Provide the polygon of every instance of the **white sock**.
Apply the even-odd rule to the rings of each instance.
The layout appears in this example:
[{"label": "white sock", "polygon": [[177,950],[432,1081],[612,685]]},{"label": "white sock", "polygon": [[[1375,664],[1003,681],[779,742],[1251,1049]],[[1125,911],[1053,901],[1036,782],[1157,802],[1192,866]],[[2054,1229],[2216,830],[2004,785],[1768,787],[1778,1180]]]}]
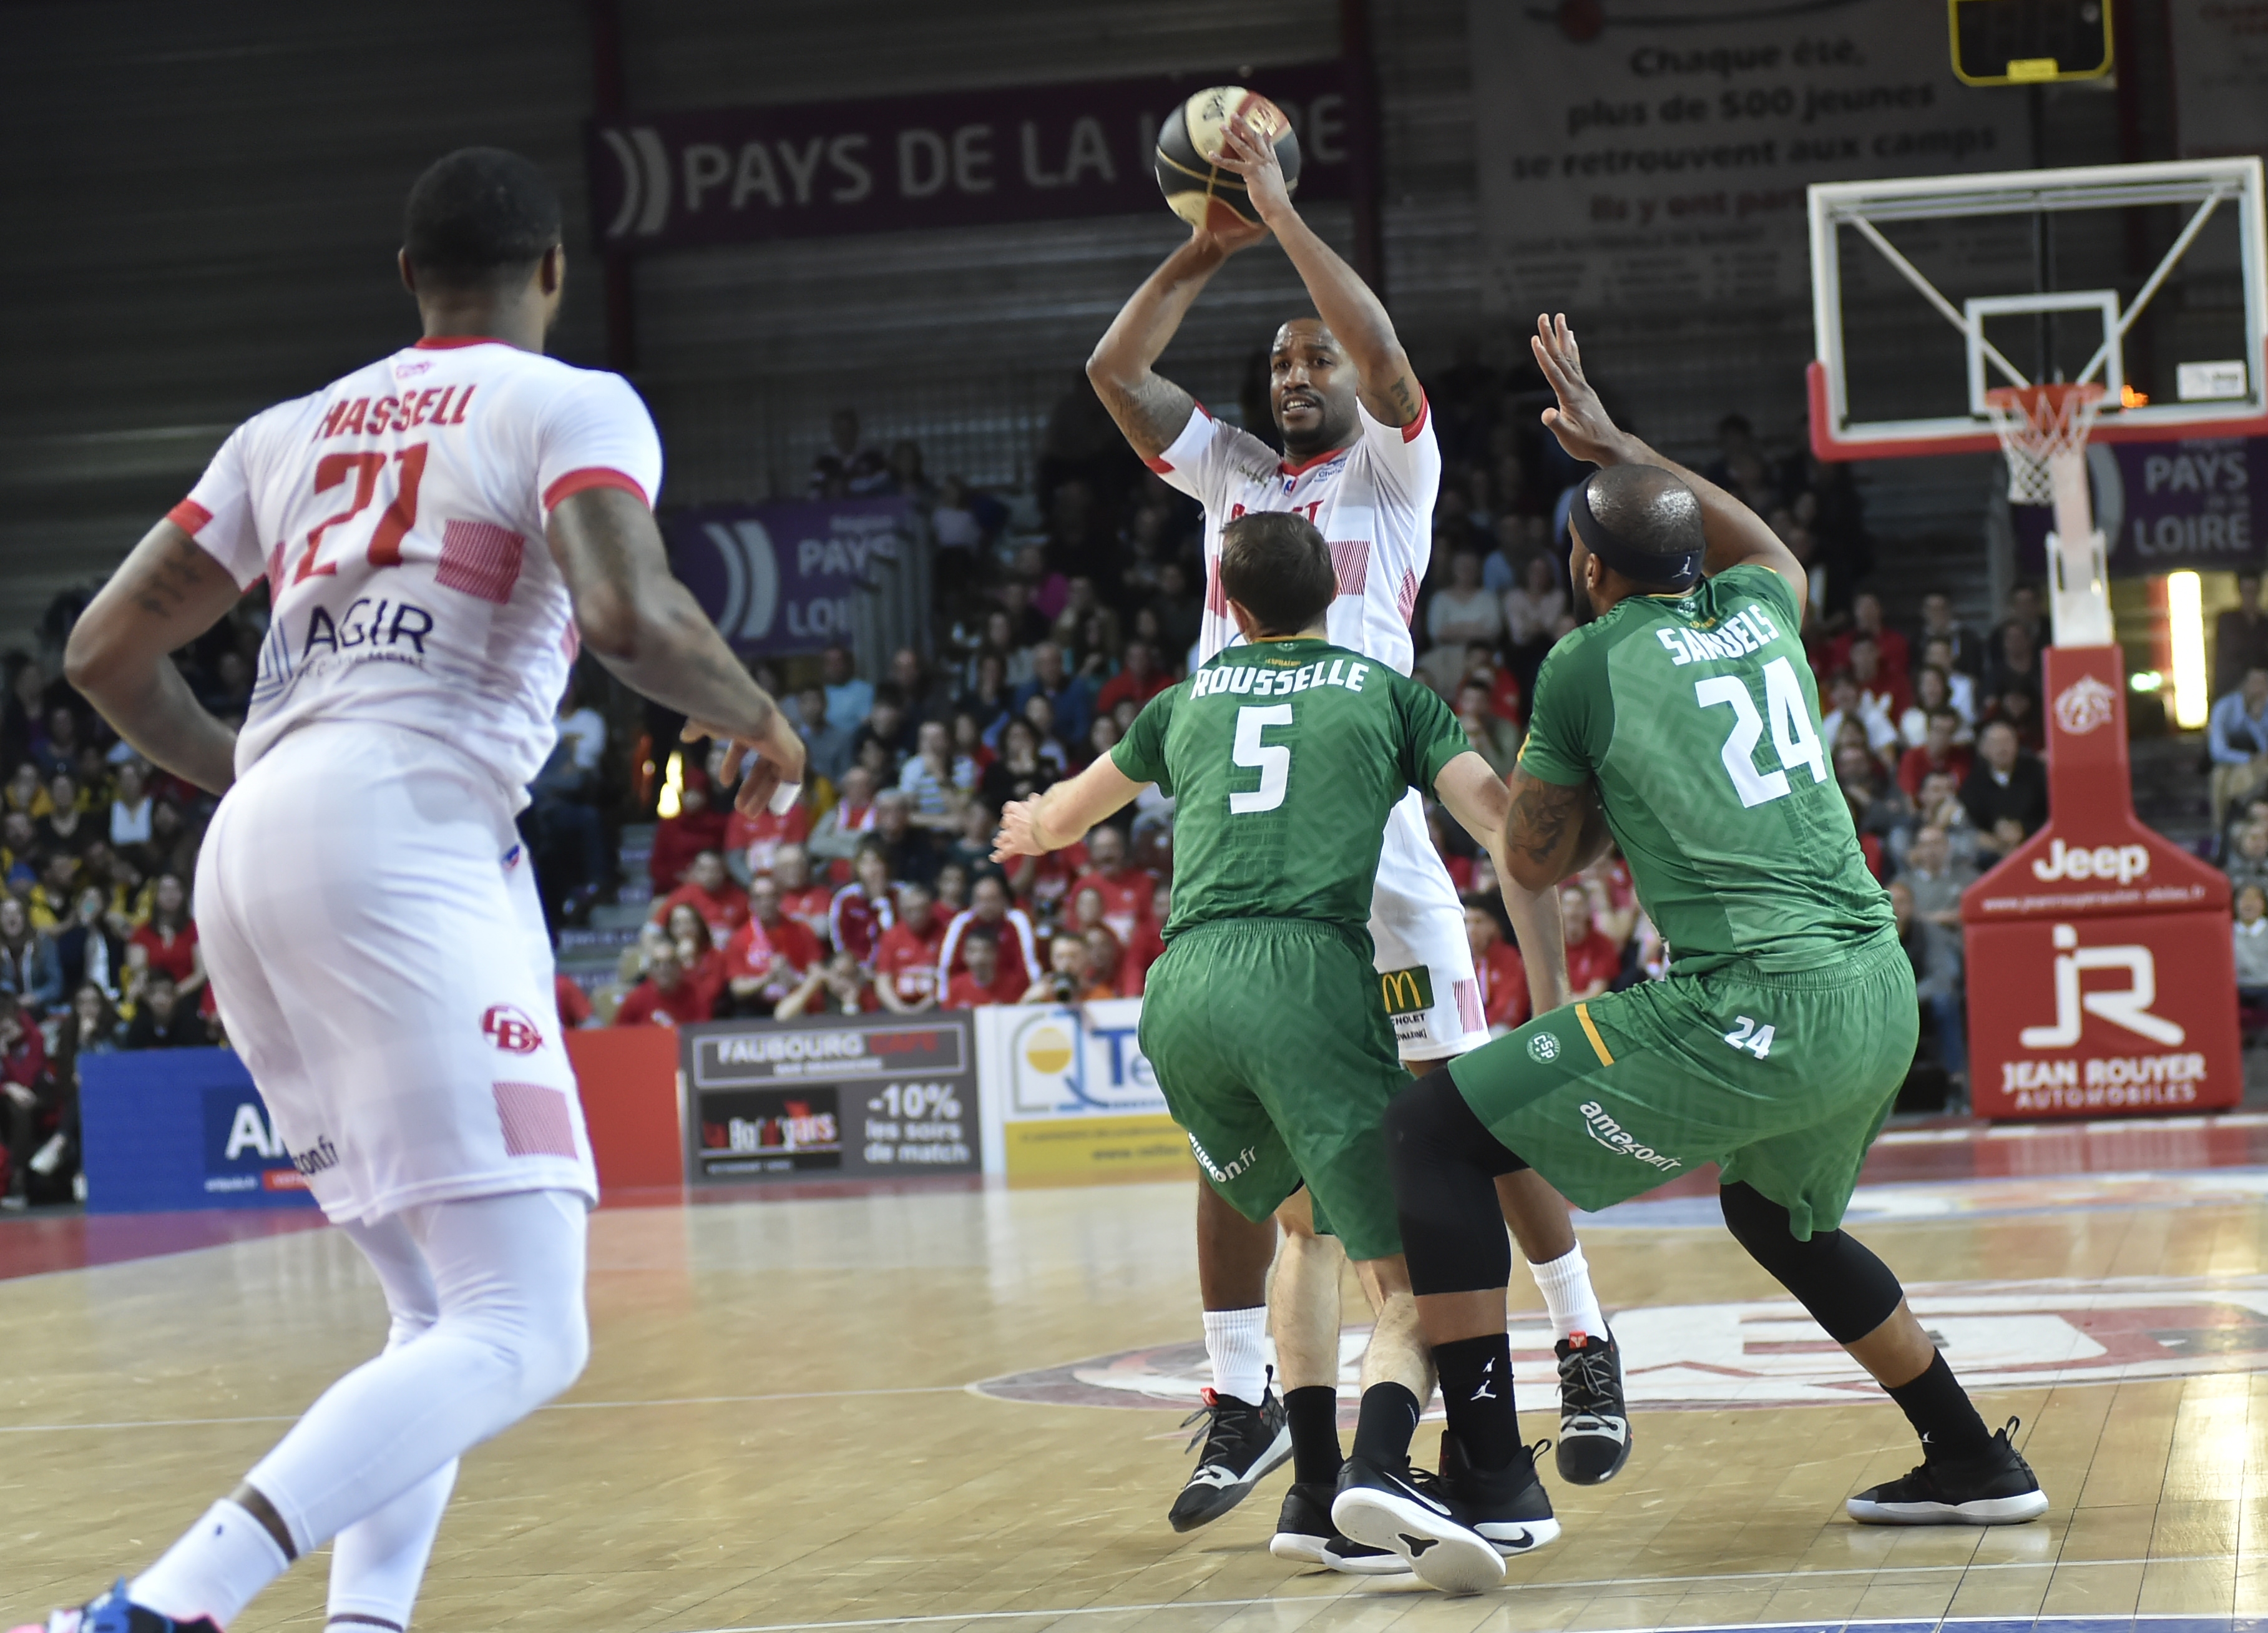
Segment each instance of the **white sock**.
[{"label": "white sock", "polygon": [[127,1593],[131,1602],[180,1622],[204,1617],[225,1629],[254,1597],[286,1570],[291,1563],[269,1531],[245,1509],[226,1499],[218,1502],[151,1567],[131,1583]]},{"label": "white sock", "polygon": [[1266,1334],[1268,1312],[1264,1305],[1247,1309],[1203,1312],[1206,1347],[1212,1368],[1216,1393],[1256,1406],[1263,1401],[1267,1387]]},{"label": "white sock", "polygon": [[1580,1243],[1556,1260],[1529,1265],[1536,1284],[1545,1300],[1557,1341],[1565,1341],[1577,1332],[1605,1337],[1608,1332],[1605,1317],[1596,1299]]}]

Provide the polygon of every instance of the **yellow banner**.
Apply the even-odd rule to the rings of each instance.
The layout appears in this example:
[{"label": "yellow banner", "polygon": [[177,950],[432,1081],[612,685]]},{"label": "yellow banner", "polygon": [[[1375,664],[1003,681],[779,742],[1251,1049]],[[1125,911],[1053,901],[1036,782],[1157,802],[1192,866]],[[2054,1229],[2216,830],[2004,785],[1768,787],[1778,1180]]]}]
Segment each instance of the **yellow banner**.
[{"label": "yellow banner", "polygon": [[1007,1179],[1012,1185],[1050,1186],[1182,1179],[1194,1175],[1195,1166],[1186,1136],[1167,1116],[1152,1114],[1114,1117],[1081,1117],[1010,1123],[1003,1131]]}]

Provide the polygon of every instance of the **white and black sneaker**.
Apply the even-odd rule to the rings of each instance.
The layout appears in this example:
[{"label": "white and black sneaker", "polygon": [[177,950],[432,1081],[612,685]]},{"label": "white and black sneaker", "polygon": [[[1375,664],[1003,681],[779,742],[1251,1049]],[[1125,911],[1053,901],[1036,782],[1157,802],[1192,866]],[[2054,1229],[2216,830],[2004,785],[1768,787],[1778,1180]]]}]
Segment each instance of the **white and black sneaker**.
[{"label": "white and black sneaker", "polygon": [[1555,1346],[1560,1379],[1561,1425],[1555,1454],[1559,1476],[1573,1484],[1595,1485],[1609,1481],[1626,1464],[1633,1445],[1627,1415],[1619,1351],[1610,1334],[1603,1336],[1575,1333]]},{"label": "white and black sneaker", "polygon": [[1439,1495],[1446,1496],[1458,1518],[1508,1557],[1524,1555],[1558,1539],[1561,1529],[1535,1467],[1535,1456],[1543,1446],[1523,1447],[1503,1469],[1484,1472],[1471,1468],[1461,1441],[1446,1431],[1441,1437]]},{"label": "white and black sneaker", "polygon": [[1351,1574],[1408,1574],[1409,1563],[1396,1553],[1353,1542],[1338,1533],[1330,1518],[1330,1505],[1335,1494],[1331,1485],[1293,1482],[1287,1490],[1270,1547],[1270,1555],[1285,1561],[1322,1565]]},{"label": "white and black sneaker", "polygon": [[1954,1525],[1990,1526],[2023,1523],[2045,1513],[2050,1503],[2029,1465],[2012,1444],[2021,1420],[2014,1417],[1997,1433],[1988,1452],[1967,1459],[1926,1461],[1904,1477],[1865,1490],[1847,1499],[1846,1510],[1856,1522],[1872,1525]]},{"label": "white and black sneaker", "polygon": [[1502,1583],[1504,1563],[1496,1546],[1460,1520],[1438,1476],[1413,1469],[1388,1470],[1360,1457],[1349,1457],[1340,1473],[1330,1516],[1339,1533],[1353,1542],[1392,1552],[1409,1561],[1410,1569],[1428,1585],[1453,1593],[1479,1592]]},{"label": "white and black sneaker", "polygon": [[1261,1479],[1291,1459],[1292,1448],[1285,1408],[1272,1387],[1267,1387],[1258,1406],[1207,1389],[1203,1392],[1204,1405],[1183,1421],[1183,1428],[1204,1421],[1205,1425],[1189,1443],[1192,1448],[1204,1442],[1198,1462],[1169,1510],[1168,1519],[1174,1532],[1184,1533],[1208,1524],[1235,1507]]}]

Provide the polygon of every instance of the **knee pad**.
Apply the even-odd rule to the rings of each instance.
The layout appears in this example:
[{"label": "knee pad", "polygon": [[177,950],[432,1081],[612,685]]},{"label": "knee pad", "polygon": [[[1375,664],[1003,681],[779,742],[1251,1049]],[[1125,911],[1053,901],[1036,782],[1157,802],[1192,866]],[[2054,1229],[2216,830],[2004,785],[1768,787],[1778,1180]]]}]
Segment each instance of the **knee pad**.
[{"label": "knee pad", "polygon": [[1385,1117],[1385,1136],[1405,1256],[1415,1293],[1426,1295],[1500,1288],[1508,1281],[1512,1256],[1493,1184],[1496,1176],[1527,1165],[1502,1146],[1472,1112],[1446,1068],[1435,1069],[1393,1100]]},{"label": "knee pad", "polygon": [[1751,1257],[1794,1296],[1836,1342],[1848,1344],[1870,1334],[1896,1311],[1904,1294],[1894,1274],[1868,1249],[1840,1230],[1815,1233],[1808,1241],[1795,1239],[1787,1211],[1744,1183],[1720,1188],[1720,1206],[1727,1228]]}]

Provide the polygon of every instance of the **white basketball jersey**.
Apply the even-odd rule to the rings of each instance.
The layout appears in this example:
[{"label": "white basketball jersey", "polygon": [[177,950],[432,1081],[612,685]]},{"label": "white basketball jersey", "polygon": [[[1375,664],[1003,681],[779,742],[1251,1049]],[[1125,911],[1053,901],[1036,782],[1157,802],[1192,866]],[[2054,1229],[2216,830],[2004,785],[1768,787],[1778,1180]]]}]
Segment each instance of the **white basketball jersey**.
[{"label": "white basketball jersey", "polygon": [[619,375],[573,367],[497,340],[430,339],[361,368],[320,392],[268,409],[238,428],[172,517],[245,587],[268,577],[273,611],[235,761],[239,778],[290,730],[314,720],[370,720],[417,730],[463,748],[516,793],[541,769],[555,742],[555,709],[578,645],[569,595],[544,538],[548,512],[571,494],[593,486],[617,486],[652,504],[662,478],[659,440],[640,398]]},{"label": "white basketball jersey", "polygon": [[1329,547],[1339,592],[1327,616],[1330,640],[1409,674],[1415,656],[1410,621],[1430,559],[1432,516],[1441,473],[1441,458],[1426,404],[1408,427],[1385,426],[1358,404],[1360,436],[1347,447],[1299,465],[1287,463],[1257,437],[1216,420],[1199,405],[1174,444],[1148,463],[1171,484],[1195,498],[1204,506],[1206,587],[1197,660],[1204,662],[1241,638],[1229,613],[1219,575],[1221,528],[1248,511],[1300,512],[1316,526]]}]

